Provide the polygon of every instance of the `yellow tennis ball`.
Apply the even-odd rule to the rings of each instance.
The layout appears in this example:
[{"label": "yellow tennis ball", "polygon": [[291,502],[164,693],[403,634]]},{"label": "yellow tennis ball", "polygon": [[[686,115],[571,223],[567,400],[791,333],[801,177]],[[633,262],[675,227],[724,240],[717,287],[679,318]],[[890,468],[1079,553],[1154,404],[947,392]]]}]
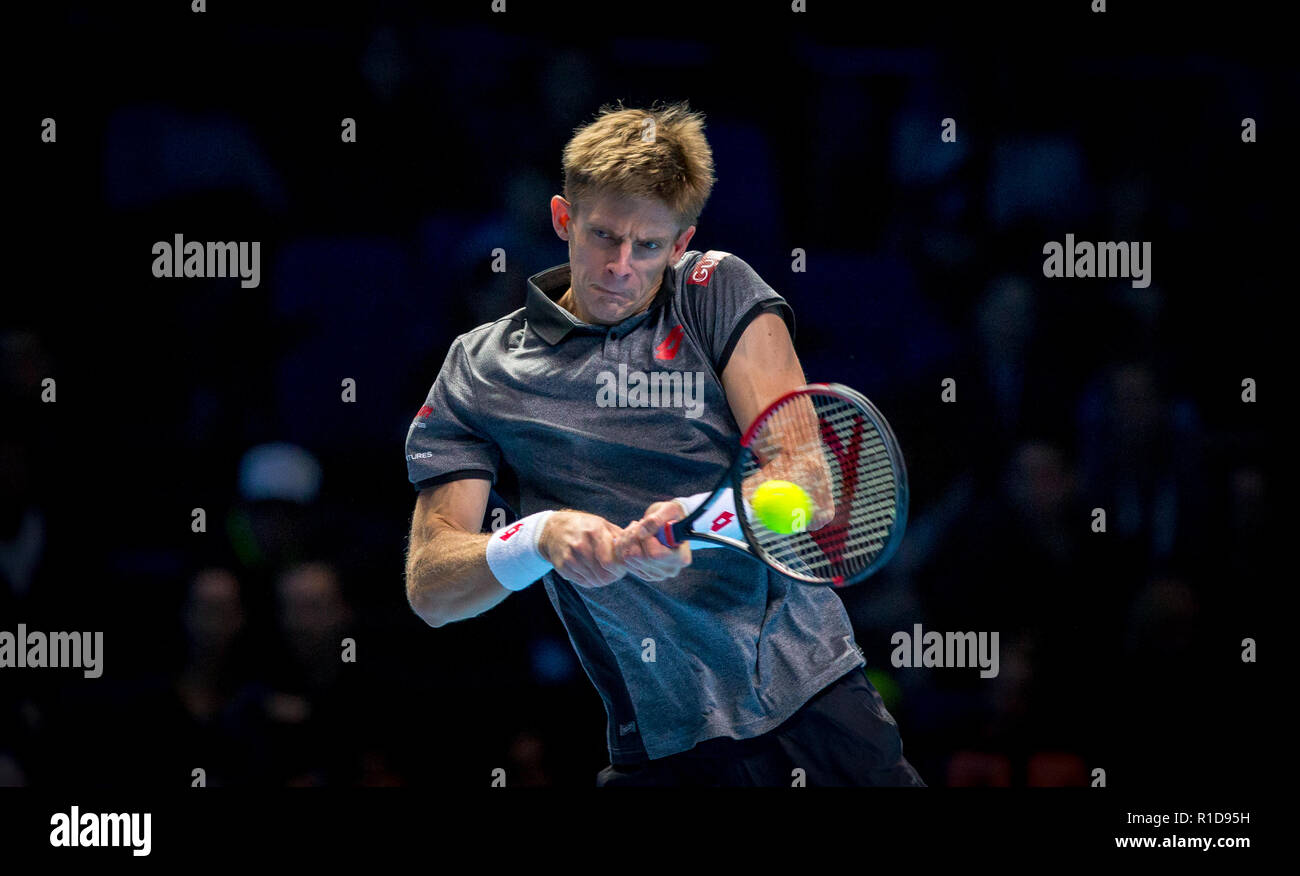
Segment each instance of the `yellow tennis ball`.
[{"label": "yellow tennis ball", "polygon": [[752,507],[762,524],[771,531],[783,534],[806,530],[813,516],[813,504],[807,493],[795,483],[783,480],[769,480],[756,488],[752,501]]}]

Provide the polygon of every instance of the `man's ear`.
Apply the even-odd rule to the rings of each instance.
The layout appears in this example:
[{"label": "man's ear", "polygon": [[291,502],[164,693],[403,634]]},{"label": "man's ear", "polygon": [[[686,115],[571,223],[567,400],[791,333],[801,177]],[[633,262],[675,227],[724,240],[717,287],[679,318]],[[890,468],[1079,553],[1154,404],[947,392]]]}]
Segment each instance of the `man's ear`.
[{"label": "man's ear", "polygon": [[558,234],[562,232],[567,235],[570,220],[574,218],[572,206],[559,195],[554,195],[551,204],[553,223]]},{"label": "man's ear", "polygon": [[682,232],[675,241],[672,255],[672,259],[675,263],[687,249],[692,238],[696,230],[696,226],[692,225]]}]

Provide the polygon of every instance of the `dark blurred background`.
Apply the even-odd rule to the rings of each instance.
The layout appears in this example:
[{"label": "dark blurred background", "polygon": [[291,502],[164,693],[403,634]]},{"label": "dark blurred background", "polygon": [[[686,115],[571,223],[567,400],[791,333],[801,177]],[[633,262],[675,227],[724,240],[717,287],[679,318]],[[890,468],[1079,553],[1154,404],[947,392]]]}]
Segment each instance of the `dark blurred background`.
[{"label": "dark blurred background", "polygon": [[[605,28],[578,28],[581,5],[551,16],[523,3],[454,19],[423,4],[387,2],[344,14],[303,5],[267,10],[81,4],[38,12],[13,34],[48,55],[25,70],[11,110],[13,249],[0,329],[0,630],[104,630],[106,672],[8,670],[0,674],[0,786],[186,785],[201,767],[209,785],[480,785],[499,766],[518,784],[589,787],[606,761],[604,712],[540,586],[519,593],[485,616],[433,630],[411,613],[403,592],[404,549],[415,499],[403,462],[405,432],[456,335],[523,305],[524,278],[567,257],[548,219],[565,140],[604,103],[687,100],[706,116],[719,179],[691,247],[736,252],[793,304],[806,374],[863,390],[891,419],[906,453],[913,487],[910,533],[887,571],[843,596],[876,683],[901,726],[907,756],[931,785],[1084,785],[1102,767],[1111,786],[1254,783],[1267,760],[1254,735],[1270,695],[1239,652],[1265,623],[1281,511],[1265,409],[1283,392],[1276,357],[1283,287],[1265,266],[1279,236],[1279,183],[1264,158],[1276,154],[1296,72],[1227,38],[1157,47],[1082,9],[1063,18],[1075,39],[947,39],[938,48],[781,5],[749,20],[761,37],[705,10],[659,25],[619,6]],[[1043,278],[1042,246],[1069,233],[1084,241],[1151,241],[1153,282]],[[154,279],[152,243],[185,239],[261,241],[261,285],[242,289],[237,279]],[[923,629],[1000,631],[1001,671],[893,668],[891,634]],[[1242,379],[1259,381],[1260,404],[1242,403]],[[1261,143],[1241,143],[1244,117],[1256,118]],[[54,117],[58,143],[39,143],[39,122]],[[356,119],[357,143],[339,142],[342,118]],[[1108,533],[1091,532],[1092,508],[1107,509]],[[939,142],[943,118],[956,119],[958,142]],[[57,403],[40,402],[44,378],[57,380]],[[807,272],[790,271],[792,249],[806,250]],[[957,403],[940,401],[943,379],[956,380]],[[340,661],[345,636],[356,639],[356,662]],[[206,510],[207,532],[192,532],[192,509]],[[508,271],[491,272],[494,248],[505,249]],[[341,401],[343,379],[356,380],[356,403]]]}]

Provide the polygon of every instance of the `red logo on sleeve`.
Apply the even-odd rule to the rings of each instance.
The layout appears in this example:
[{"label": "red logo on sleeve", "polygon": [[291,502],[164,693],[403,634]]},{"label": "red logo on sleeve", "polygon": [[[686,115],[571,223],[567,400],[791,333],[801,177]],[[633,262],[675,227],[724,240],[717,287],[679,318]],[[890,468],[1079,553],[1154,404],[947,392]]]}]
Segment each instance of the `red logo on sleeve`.
[{"label": "red logo on sleeve", "polygon": [[426,429],[428,424],[424,421],[434,412],[432,406],[426,404],[419,409],[415,418],[412,422],[412,430],[417,429]]},{"label": "red logo on sleeve", "polygon": [[710,527],[714,533],[724,528],[731,523],[735,516],[732,512],[723,511],[713,520]]},{"label": "red logo on sleeve", "polygon": [[663,342],[658,345],[655,349],[654,358],[662,360],[670,360],[674,358],[678,351],[685,330],[680,324],[673,328]]},{"label": "red logo on sleeve", "polygon": [[707,285],[715,268],[728,253],[721,251],[707,251],[698,262],[686,281],[688,285]]},{"label": "red logo on sleeve", "polygon": [[507,540],[523,526],[523,522],[518,522],[501,533],[500,540],[504,541]]}]

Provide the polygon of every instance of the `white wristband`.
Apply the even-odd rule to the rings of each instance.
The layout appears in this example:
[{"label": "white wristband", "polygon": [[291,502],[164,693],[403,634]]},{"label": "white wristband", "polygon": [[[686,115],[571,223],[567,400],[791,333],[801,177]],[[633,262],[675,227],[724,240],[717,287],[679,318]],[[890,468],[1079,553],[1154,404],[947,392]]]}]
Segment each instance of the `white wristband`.
[{"label": "white wristband", "polygon": [[540,536],[546,521],[554,511],[546,510],[529,515],[492,534],[486,549],[486,559],[492,573],[502,586],[513,591],[523,590],[555,567],[544,559],[538,547]]}]

